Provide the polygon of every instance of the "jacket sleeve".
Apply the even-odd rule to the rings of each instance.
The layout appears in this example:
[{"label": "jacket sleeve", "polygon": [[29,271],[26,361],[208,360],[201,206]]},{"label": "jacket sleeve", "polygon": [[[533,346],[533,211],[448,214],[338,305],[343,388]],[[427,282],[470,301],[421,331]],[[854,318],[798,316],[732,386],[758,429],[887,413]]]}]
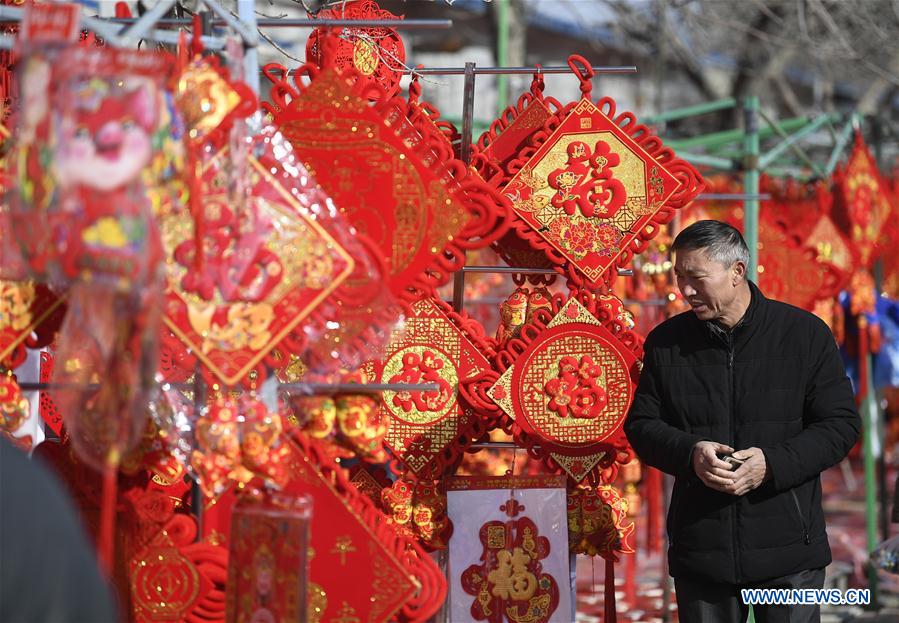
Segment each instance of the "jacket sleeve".
[{"label": "jacket sleeve", "polygon": [[625,434],[641,461],[664,472],[677,476],[692,474],[692,450],[694,445],[706,437],[688,433],[671,424],[665,406],[662,401],[661,388],[659,380],[660,369],[655,365],[654,356],[653,335],[649,334],[644,346],[644,363],[636,393],[624,425]]},{"label": "jacket sleeve", "polygon": [[806,385],[802,432],[792,438],[778,444],[762,448],[771,473],[775,489],[781,491],[790,489],[817,476],[843,459],[858,439],[861,427],[861,419],[856,408],[854,395],[832,334],[823,322],[817,321],[811,339],[813,355],[810,360],[810,371]]}]

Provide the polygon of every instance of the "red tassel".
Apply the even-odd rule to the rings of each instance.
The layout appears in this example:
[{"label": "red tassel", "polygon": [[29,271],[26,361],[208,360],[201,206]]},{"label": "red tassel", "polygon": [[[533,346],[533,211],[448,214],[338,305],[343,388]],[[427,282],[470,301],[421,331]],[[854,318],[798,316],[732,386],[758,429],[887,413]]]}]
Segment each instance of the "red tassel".
[{"label": "red tassel", "polygon": [[116,516],[118,461],[111,461],[103,472],[102,495],[100,510],[100,525],[98,541],[98,557],[101,568],[107,577],[112,577],[113,570],[114,542]]},{"label": "red tassel", "polygon": [[617,623],[617,614],[615,592],[614,563],[611,559],[606,559],[605,580],[604,618],[604,623]]},{"label": "red tassel", "polygon": [[629,605],[635,604],[637,600],[636,579],[636,555],[627,555],[625,558],[625,583],[624,592],[626,600]]}]

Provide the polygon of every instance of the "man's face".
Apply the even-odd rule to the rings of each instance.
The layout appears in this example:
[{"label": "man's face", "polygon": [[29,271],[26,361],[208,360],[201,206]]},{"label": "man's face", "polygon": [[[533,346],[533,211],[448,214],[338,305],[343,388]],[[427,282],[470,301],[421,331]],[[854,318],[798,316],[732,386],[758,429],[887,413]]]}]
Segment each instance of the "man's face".
[{"label": "man's face", "polygon": [[740,318],[729,318],[728,311],[733,311],[738,291],[737,287],[742,281],[743,264],[738,261],[729,267],[708,257],[704,249],[690,249],[676,252],[674,268],[678,287],[681,293],[699,319],[706,321],[718,320],[735,322]]}]

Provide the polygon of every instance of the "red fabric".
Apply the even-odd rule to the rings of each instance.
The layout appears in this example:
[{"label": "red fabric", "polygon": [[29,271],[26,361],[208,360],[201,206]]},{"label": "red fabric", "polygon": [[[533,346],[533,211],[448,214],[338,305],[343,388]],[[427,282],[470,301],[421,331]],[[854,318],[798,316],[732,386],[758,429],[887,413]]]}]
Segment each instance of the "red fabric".
[{"label": "red fabric", "polygon": [[[270,65],[264,71],[274,83],[271,104],[263,104],[286,137],[292,142],[307,168],[372,248],[377,248],[388,272],[384,284],[397,298],[410,303],[444,282],[465,263],[465,251],[487,246],[506,232],[510,202],[472,173],[463,162],[444,153],[445,137],[434,135],[435,126],[422,115],[413,115],[409,103],[399,98],[368,104],[367,92],[352,83],[353,74],[306,66],[295,72],[292,84]],[[366,171],[365,183],[360,185],[353,171]],[[311,85],[302,84],[303,74],[311,77]],[[362,322],[371,322],[369,312]]]},{"label": "red fabric", "polygon": [[568,62],[581,81],[582,99],[569,104],[548,119],[542,128],[531,133],[527,143],[492,181],[511,199],[515,217],[513,224],[514,234],[548,257],[559,273],[568,277],[574,286],[595,289],[608,287],[617,275],[617,268],[629,264],[634,254],[644,251],[649,241],[658,234],[660,226],[672,219],[676,209],[683,207],[703,189],[703,183],[695,168],[677,157],[628,111],[617,115],[615,101],[604,97],[594,105],[590,98],[592,70],[586,59],[573,55]]},{"label": "red fabric", "polygon": [[463,314],[458,314],[440,300],[427,298],[413,304],[403,326],[393,333],[383,358],[366,364],[365,369],[377,383],[436,383],[439,387],[438,391],[420,392],[384,392],[379,405],[380,417],[389,423],[384,441],[404,465],[405,469],[419,478],[438,478],[460,461],[466,447],[481,437],[500,413],[494,402],[486,396],[486,390],[499,378],[487,359],[494,355],[495,344],[485,334],[480,324]]},{"label": "red fabric", "polygon": [[[291,448],[289,473],[293,476],[284,489],[285,493],[311,496],[314,511],[311,528],[311,546],[315,552],[309,567],[309,586],[314,593],[326,595],[327,604],[318,621],[329,621],[342,616],[353,616],[372,623],[385,622],[394,617],[402,622],[423,622],[439,610],[446,596],[446,580],[439,568],[419,546],[400,536],[388,522],[384,514],[350,483],[343,471],[325,458],[318,445],[294,429],[288,442]],[[350,573],[353,581],[346,583]]]},{"label": "red fabric", "polygon": [[[554,299],[552,311],[539,310],[531,322],[522,327],[519,337],[510,340],[497,356],[496,367],[504,373],[488,392],[510,418],[509,429],[518,443],[527,448],[530,456],[541,459],[554,469],[563,469],[576,484],[588,477],[592,484],[614,480],[618,464],[628,461],[633,455],[621,428],[632,398],[639,371],[638,361],[642,354],[642,339],[626,327],[621,303],[612,296],[595,299],[584,298],[586,305],[573,298],[563,302]],[[585,423],[575,428],[564,424],[574,418]]]},{"label": "red fabric", "polygon": [[[379,98],[390,98],[397,92],[405,67],[405,48],[401,37],[394,28],[316,28],[311,32],[306,45],[306,60],[321,68],[332,67],[342,72],[357,71],[361,85],[376,85]],[[316,19],[375,20],[394,20],[403,18],[379,7],[373,0],[351,0],[316,13]],[[320,40],[329,34],[335,34],[340,37],[339,42],[328,54]]]},{"label": "red fabric", "polygon": [[876,259],[885,252],[893,253],[899,240],[890,240],[883,235],[891,231],[888,225],[891,210],[887,188],[881,177],[875,161],[860,133],[857,132],[854,145],[846,165],[834,172],[835,191],[834,218],[838,225],[849,234],[849,238],[858,250],[861,267],[870,269]]},{"label": "red fabric", "polygon": [[617,615],[614,572],[614,561],[607,558],[605,569],[605,585],[604,608],[604,623],[617,623]]}]

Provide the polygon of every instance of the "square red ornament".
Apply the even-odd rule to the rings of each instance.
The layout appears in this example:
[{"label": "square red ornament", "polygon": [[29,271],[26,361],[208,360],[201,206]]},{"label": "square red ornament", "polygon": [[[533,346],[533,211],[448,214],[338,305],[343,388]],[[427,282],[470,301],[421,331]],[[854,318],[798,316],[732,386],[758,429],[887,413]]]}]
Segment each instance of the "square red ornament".
[{"label": "square red ornament", "polygon": [[492,345],[477,322],[454,312],[445,304],[435,299],[423,299],[413,304],[404,325],[394,332],[386,350],[384,359],[367,364],[366,368],[378,383],[436,384],[439,389],[431,391],[384,391],[380,403],[381,417],[390,421],[384,442],[407,469],[420,478],[437,477],[460,458],[465,447],[486,432],[498,411],[485,392],[498,379],[485,354],[493,355]]},{"label": "square red ornament", "polygon": [[[546,255],[576,286],[597,289],[610,283],[617,274],[616,269],[627,264],[634,254],[642,252],[663,224],[671,220],[676,209],[684,206],[703,189],[702,180],[694,168],[680,159],[630,113],[616,114],[615,102],[607,97],[594,104],[590,98],[592,70],[584,58],[573,55],[568,62],[581,81],[582,98],[549,117],[542,129],[531,133],[527,143],[502,170],[511,177],[502,189],[511,202],[516,218],[513,224],[514,232]],[[501,175],[491,179],[495,183],[504,183]]]},{"label": "square red ornament", "polygon": [[614,478],[617,463],[627,462],[633,456],[622,429],[639,377],[642,340],[618,320],[622,304],[612,297],[603,297],[584,304],[573,298],[550,311],[542,311],[521,329],[521,337],[510,341],[496,360],[504,372],[488,393],[512,420],[512,432],[517,442],[542,457],[548,466],[564,470],[574,482],[578,483],[589,477],[593,483]]},{"label": "square red ornament", "polygon": [[[189,214],[179,210],[163,215],[161,226],[167,257],[168,292],[166,296],[165,325],[198,356],[209,381],[229,386],[257,380],[267,356],[351,275],[355,260],[272,173],[275,161],[260,161],[250,156],[251,200],[243,214],[237,215],[230,205],[226,187],[221,180],[225,151],[209,162],[203,176],[204,207],[203,260],[197,264],[194,222]],[[307,188],[319,200],[326,199],[317,188]]]}]

